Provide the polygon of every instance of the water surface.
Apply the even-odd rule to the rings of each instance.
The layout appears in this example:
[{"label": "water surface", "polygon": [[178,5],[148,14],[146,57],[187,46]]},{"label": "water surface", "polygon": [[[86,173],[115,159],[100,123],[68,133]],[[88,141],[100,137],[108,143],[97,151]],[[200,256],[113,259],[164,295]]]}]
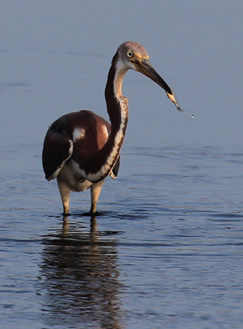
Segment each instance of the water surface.
[{"label": "water surface", "polygon": [[60,200],[55,182],[51,183],[44,181],[40,165],[41,145],[15,145],[3,148],[2,154],[9,164],[1,171],[1,227],[0,236],[1,328],[17,328],[191,328],[240,328],[243,320],[243,298],[242,269],[243,251],[242,176],[241,171],[243,154],[229,152],[224,149],[204,147],[125,148],[123,152],[121,169],[118,181],[106,180],[98,207],[102,215],[92,220],[81,215],[89,208],[89,193],[72,193],[71,206],[72,215],[62,219]]},{"label": "water surface", "polygon": [[[243,182],[242,107],[240,101],[242,90],[242,13],[242,1],[203,1],[199,3],[192,0],[174,2],[154,1],[152,5],[146,0],[130,1],[129,8],[122,2],[108,1],[67,1],[55,0],[48,1],[1,1],[0,57],[1,61],[0,90],[0,163],[0,328],[7,329],[103,329],[241,329],[243,321],[243,269]],[[126,77],[123,90],[129,101],[129,122],[122,154],[120,171],[117,181],[107,180],[102,191],[98,209],[102,215],[93,220],[81,215],[90,208],[90,192],[71,194],[71,216],[63,220],[61,203],[56,184],[45,180],[41,165],[42,142],[47,129],[52,122],[63,114],[83,108],[91,109],[107,119],[104,97],[104,89],[111,60],[118,46],[126,40],[137,40],[145,46],[156,69],[174,90],[183,109],[196,115],[195,119],[177,111],[161,89],[139,73],[129,72]]]}]

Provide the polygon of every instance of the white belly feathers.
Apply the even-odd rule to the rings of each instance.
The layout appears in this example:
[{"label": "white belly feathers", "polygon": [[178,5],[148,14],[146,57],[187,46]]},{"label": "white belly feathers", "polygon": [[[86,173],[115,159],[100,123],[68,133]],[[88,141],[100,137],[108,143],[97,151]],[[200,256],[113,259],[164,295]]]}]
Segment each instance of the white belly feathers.
[{"label": "white belly feathers", "polygon": [[69,188],[71,190],[77,192],[84,191],[91,187],[93,183],[87,180],[82,176],[81,175],[79,167],[75,162],[71,160],[66,164],[64,166],[59,174],[59,180],[64,182]]}]

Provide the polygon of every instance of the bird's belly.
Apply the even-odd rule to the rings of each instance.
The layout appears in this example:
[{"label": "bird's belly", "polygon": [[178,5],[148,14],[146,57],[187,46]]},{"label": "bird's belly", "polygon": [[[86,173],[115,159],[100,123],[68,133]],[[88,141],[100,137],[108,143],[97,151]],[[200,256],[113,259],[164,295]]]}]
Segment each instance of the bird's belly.
[{"label": "bird's belly", "polygon": [[67,185],[70,190],[77,192],[85,191],[93,185],[93,183],[80,176],[80,174],[73,165],[69,161],[69,163],[64,165],[58,176],[58,180],[63,182]]}]

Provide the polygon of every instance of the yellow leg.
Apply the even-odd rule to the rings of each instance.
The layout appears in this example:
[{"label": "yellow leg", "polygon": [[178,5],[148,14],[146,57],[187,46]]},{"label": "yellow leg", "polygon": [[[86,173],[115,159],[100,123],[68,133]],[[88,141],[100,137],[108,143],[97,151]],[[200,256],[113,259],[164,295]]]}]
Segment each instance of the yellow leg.
[{"label": "yellow leg", "polygon": [[97,204],[100,194],[104,181],[102,181],[96,184],[93,184],[91,187],[91,204],[90,213],[91,215],[95,215],[97,211],[96,210]]},{"label": "yellow leg", "polygon": [[64,215],[68,215],[69,214],[69,210],[70,194],[70,190],[64,182],[60,181],[61,180],[57,178],[58,186],[61,197],[62,202],[63,206],[63,211]]}]

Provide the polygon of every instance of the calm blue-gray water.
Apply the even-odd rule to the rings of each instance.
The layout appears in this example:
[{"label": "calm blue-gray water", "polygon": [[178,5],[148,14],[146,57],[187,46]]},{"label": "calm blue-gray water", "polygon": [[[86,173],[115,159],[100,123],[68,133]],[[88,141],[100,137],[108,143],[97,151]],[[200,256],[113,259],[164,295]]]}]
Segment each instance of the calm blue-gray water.
[{"label": "calm blue-gray water", "polygon": [[243,200],[243,178],[242,171],[243,153],[232,153],[224,149],[208,147],[196,148],[192,147],[126,148],[123,152],[120,176],[117,181],[107,180],[100,198],[99,209],[102,214],[92,221],[81,214],[89,209],[89,192],[72,194],[71,207],[72,215],[64,220],[61,215],[62,208],[55,182],[51,183],[44,181],[40,165],[41,145],[27,145],[17,144],[3,148],[2,153],[8,164],[1,172],[0,291],[1,298],[0,327],[5,329],[22,328],[64,328],[131,328],[136,329],[159,328],[241,328],[243,321]]},{"label": "calm blue-gray water", "polygon": [[[211,0],[157,1],[137,0],[126,2],[89,0],[15,1],[2,0],[0,11],[0,160],[0,329],[243,329],[243,162],[242,59],[243,1]],[[153,65],[175,92],[182,108],[196,116],[193,120],[189,115],[178,112],[159,87],[139,73],[129,72],[125,79],[123,91],[129,100],[129,121],[121,156],[121,166],[117,180],[106,179],[98,205],[101,215],[92,220],[82,215],[90,208],[90,192],[71,194],[71,216],[63,219],[61,202],[55,181],[46,182],[41,165],[42,142],[49,125],[62,114],[81,109],[91,109],[107,119],[104,97],[104,89],[111,60],[118,46],[126,40],[139,41],[146,47]]]}]

